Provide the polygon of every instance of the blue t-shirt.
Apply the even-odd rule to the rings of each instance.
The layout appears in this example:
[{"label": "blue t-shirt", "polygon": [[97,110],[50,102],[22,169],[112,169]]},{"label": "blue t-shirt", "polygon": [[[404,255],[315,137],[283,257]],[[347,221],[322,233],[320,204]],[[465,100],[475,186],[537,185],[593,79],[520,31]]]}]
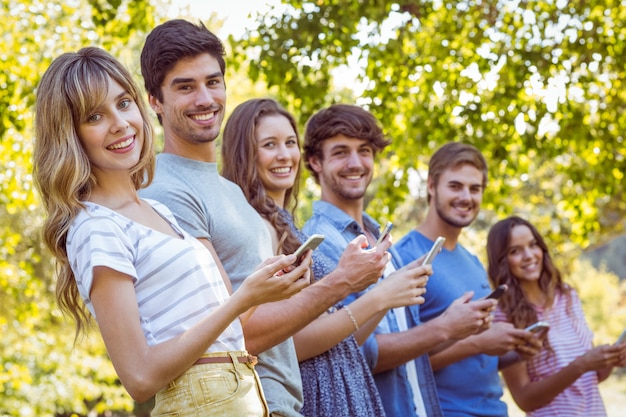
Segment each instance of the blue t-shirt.
[{"label": "blue t-shirt", "polygon": [[[441,407],[446,417],[467,417],[471,416],[500,417],[507,416],[507,406],[501,399],[503,393],[498,371],[498,357],[484,354],[479,354],[467,358],[434,372]],[[421,320],[425,322],[442,314],[453,301],[468,291],[474,291],[474,299],[486,296],[491,290],[484,268],[476,256],[472,254],[458,243],[453,251],[442,249],[433,262],[433,273],[429,279],[424,303],[419,308],[419,312],[410,312],[420,315]],[[393,245],[390,251],[401,265],[405,265],[426,253],[434,242],[413,230]],[[414,308],[410,305],[409,310]]]},{"label": "blue t-shirt", "polygon": [[[303,230],[308,235],[316,233],[323,234],[325,239],[318,248],[322,253],[337,265],[342,254],[348,243],[364,232],[358,223],[349,215],[332,204],[317,200],[313,205],[313,215],[305,224]],[[380,394],[387,417],[417,417],[413,400],[413,394],[407,378],[406,367],[403,365],[388,371],[376,373],[374,378]],[[429,417],[441,416],[428,356],[421,356],[422,361],[416,360],[416,368],[423,400]],[[377,365],[378,359],[378,347],[375,335],[399,331],[393,310],[390,310],[379,324],[377,328],[361,347],[363,353],[371,369]],[[376,237],[379,233],[379,224],[364,212],[363,221],[366,229]],[[351,294],[344,300],[344,304],[349,304],[365,292]],[[424,371],[424,364],[424,360],[429,374]],[[407,317],[407,322],[412,323],[411,317]]]}]

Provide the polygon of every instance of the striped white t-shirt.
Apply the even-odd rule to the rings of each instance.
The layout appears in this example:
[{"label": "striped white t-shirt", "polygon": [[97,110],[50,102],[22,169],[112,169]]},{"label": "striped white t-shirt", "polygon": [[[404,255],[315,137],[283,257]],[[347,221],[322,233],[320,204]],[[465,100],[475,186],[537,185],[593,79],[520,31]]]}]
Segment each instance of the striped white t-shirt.
[{"label": "striped white t-shirt", "polygon": [[[204,245],[179,228],[172,214],[164,205],[152,200],[146,200],[171,226],[182,238],[177,238],[160,232],[133,221],[101,205],[85,202],[86,208],[79,213],[70,227],[66,246],[70,264],[76,278],[79,292],[91,313],[96,317],[89,296],[93,280],[93,267],[105,266],[130,276],[134,284],[142,329],[149,345],[161,343],[180,334],[208,315],[230,297],[214,260]],[[244,350],[244,339],[240,321],[236,319],[218,338],[206,352]]]},{"label": "striped white t-shirt", "polygon": [[[544,349],[527,362],[528,375],[531,382],[539,381],[557,372],[592,348],[593,335],[586,322],[579,297],[573,289],[569,292],[571,296],[568,303],[568,297],[560,292],[555,295],[554,305],[548,309],[537,308],[538,320],[546,321],[551,325],[547,335],[552,352]],[[596,371],[591,371],[584,374],[557,396],[549,404],[526,414],[533,417],[606,417],[606,411],[598,387],[598,380]],[[497,309],[495,315],[495,321],[507,321],[506,316],[501,310]]]}]

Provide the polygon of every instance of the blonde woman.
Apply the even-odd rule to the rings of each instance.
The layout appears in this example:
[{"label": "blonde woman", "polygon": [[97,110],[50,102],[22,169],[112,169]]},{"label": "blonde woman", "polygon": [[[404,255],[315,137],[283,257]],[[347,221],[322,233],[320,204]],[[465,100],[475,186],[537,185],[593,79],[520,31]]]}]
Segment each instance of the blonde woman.
[{"label": "blonde woman", "polygon": [[[58,266],[57,298],[62,309],[76,319],[78,335],[84,328],[91,314],[96,320],[110,357],[122,383],[135,400],[142,402],[157,394],[153,417],[174,414],[181,416],[215,415],[266,416],[268,411],[254,367],[255,359],[246,353],[241,324],[255,305],[289,297],[307,285],[309,257],[295,269],[293,257],[283,256],[268,260],[231,296],[228,277],[223,277],[209,251],[199,242],[181,229],[168,209],[155,201],[140,199],[136,191],[150,182],[154,168],[152,129],[148,121],[146,109],[130,73],[106,51],[92,47],[59,56],[46,71],[38,88],[36,108],[36,138],[34,154],[34,176],[48,215],[43,230],[45,242],[56,257]],[[200,387],[200,393],[191,388]]]}]

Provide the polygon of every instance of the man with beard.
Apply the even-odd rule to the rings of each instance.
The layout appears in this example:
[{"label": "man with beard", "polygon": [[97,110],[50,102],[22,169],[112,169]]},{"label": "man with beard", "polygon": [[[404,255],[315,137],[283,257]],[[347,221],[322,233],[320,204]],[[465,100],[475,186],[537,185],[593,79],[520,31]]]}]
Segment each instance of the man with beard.
[{"label": "man with beard", "polygon": [[[427,323],[437,319],[458,296],[469,291],[479,298],[485,297],[491,290],[485,270],[479,260],[458,242],[461,231],[472,223],[478,214],[487,180],[487,164],[482,154],[473,146],[458,142],[450,142],[438,149],[430,160],[427,186],[428,192],[428,212],[423,222],[392,246],[391,251],[395,259],[400,260],[399,266],[412,261],[429,250],[436,238],[442,235],[446,240],[443,248],[433,262],[433,273],[427,284],[426,302],[419,309],[420,320]],[[447,416],[507,416],[507,405],[501,401],[502,391],[498,369],[507,365],[513,360],[536,353],[540,346],[528,332],[514,328],[508,323],[494,323],[488,330],[461,340],[439,351],[432,353],[430,357],[443,414]]]},{"label": "man with beard", "polygon": [[[183,229],[203,243],[213,255],[222,275],[229,277],[235,291],[256,268],[273,255],[270,231],[258,213],[247,201],[242,189],[218,174],[216,142],[225,113],[226,95],[224,49],[220,40],[201,23],[197,25],[185,20],[175,19],[160,24],[148,35],[141,54],[141,69],[150,104],[163,128],[164,150],[158,157],[153,183],[139,192],[141,196],[159,201],[170,209]],[[286,300],[264,304],[241,315],[247,351],[259,358],[257,369],[271,416],[292,417],[301,416],[302,398],[301,378],[292,336],[352,292],[360,290],[375,282],[387,263],[390,241],[384,241],[376,250],[364,250],[365,238],[350,243],[336,269],[313,285],[308,285],[309,271],[301,276],[303,290]],[[302,261],[308,265],[311,261],[310,250]]]},{"label": "man with beard", "polygon": [[[373,115],[358,106],[338,104],[319,111],[307,122],[304,144],[305,164],[321,187],[321,201],[314,202],[313,214],[303,227],[306,234],[321,233],[327,237],[318,249],[335,263],[347,244],[356,236],[365,235],[370,246],[374,246],[379,234],[379,224],[364,212],[364,196],[373,174],[375,156],[390,143],[384,136]],[[464,337],[484,330],[490,325],[489,312],[495,305],[494,300],[479,300],[471,302],[472,292],[459,296],[442,315],[422,325],[419,320],[419,306],[415,305],[412,312],[403,308],[390,310],[361,348],[373,373],[388,417],[442,416],[427,353]],[[362,294],[354,292],[343,303],[348,304]],[[387,276],[395,268],[391,261],[383,276]]]}]

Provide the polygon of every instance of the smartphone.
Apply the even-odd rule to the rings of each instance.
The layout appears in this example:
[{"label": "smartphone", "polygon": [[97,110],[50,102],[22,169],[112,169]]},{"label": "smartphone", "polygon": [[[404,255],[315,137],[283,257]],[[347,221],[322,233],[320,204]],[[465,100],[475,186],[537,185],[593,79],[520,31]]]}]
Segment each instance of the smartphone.
[{"label": "smartphone", "polygon": [[617,340],[618,341],[614,344],[618,345],[623,343],[626,342],[626,330],[624,330]]},{"label": "smartphone", "polygon": [[380,234],[378,239],[376,242],[375,246],[376,246],[381,243],[384,238],[389,234],[393,227],[393,223],[391,222],[387,222]]},{"label": "smartphone", "polygon": [[544,321],[539,321],[525,328],[524,330],[527,331],[535,333],[540,333],[545,330],[548,330],[550,327],[549,323]]},{"label": "smartphone", "polygon": [[298,262],[303,254],[309,249],[314,250],[323,241],[325,237],[320,234],[313,234],[293,253],[297,256]]},{"label": "smartphone", "polygon": [[504,293],[506,291],[508,287],[505,285],[500,285],[495,289],[488,295],[484,298],[489,299],[499,299]]},{"label": "smartphone", "polygon": [[438,236],[431,248],[424,259],[422,263],[422,265],[430,265],[435,257],[441,250],[446,239],[444,237]]}]

